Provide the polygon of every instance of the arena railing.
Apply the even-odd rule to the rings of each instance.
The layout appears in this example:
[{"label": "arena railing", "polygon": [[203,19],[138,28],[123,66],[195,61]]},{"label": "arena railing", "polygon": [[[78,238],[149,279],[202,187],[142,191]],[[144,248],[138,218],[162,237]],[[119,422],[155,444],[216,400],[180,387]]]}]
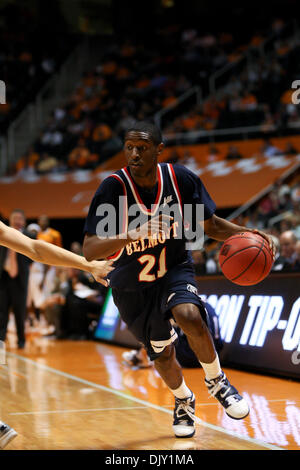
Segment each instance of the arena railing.
[{"label": "arena railing", "polygon": [[221,86],[224,84],[226,77],[228,78],[228,76],[239,71],[243,66],[247,66],[250,64],[253,53],[257,52],[260,57],[265,57],[271,47],[276,40],[284,38],[287,36],[290,37],[297,37],[299,33],[299,28],[298,24],[297,19],[294,18],[285,25],[279,33],[275,32],[270,34],[262,43],[256,46],[249,46],[241,55],[238,59],[232,62],[227,64],[223,67],[211,75],[209,79],[209,95],[215,95],[219,86],[217,86],[217,80]]},{"label": "arena railing", "polygon": [[201,86],[200,88],[199,86],[195,86],[185,92],[173,103],[169,105],[157,112],[154,116],[154,120],[158,127],[161,128],[162,126],[162,118],[173,110],[179,108],[181,104],[185,103],[188,99],[192,97],[193,101],[193,104],[197,106],[201,104],[203,99]]},{"label": "arena railing", "polygon": [[[202,141],[207,141],[214,142],[217,137],[227,137],[238,138],[242,140],[246,140],[251,136],[256,135],[261,137],[261,138],[278,131],[278,127],[273,124],[269,125],[264,125],[237,127],[223,129],[201,130],[178,133],[164,133],[164,141],[166,145],[184,145],[200,143]],[[300,119],[299,121],[287,124],[286,128],[288,133],[296,132],[300,129]]]}]

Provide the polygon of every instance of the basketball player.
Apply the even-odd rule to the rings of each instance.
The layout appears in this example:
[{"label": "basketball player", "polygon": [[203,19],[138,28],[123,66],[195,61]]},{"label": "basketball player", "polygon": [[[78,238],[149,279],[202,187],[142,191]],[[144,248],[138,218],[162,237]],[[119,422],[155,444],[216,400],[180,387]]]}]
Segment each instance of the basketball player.
[{"label": "basketball player", "polygon": [[[70,252],[64,249],[41,240],[34,240],[24,235],[19,231],[6,225],[0,221],[0,244],[8,248],[24,255],[38,262],[54,266],[61,266],[70,267],[86,271],[91,273],[97,282],[107,286],[106,276],[113,270],[112,261],[97,261],[87,262],[85,258]],[[17,436],[17,432],[6,424],[0,421],[0,449],[4,448],[13,438]]]},{"label": "basketball player", "polygon": [[[200,204],[204,205],[204,222],[200,220],[208,236],[222,242],[232,235],[249,229],[229,222],[214,215],[216,206],[198,176],[181,165],[157,164],[164,147],[159,129],[151,123],[139,122],[125,132],[124,151],[128,166],[115,172],[101,183],[91,203],[85,226],[83,251],[87,260],[114,258],[115,269],[109,276],[114,300],[122,318],[130,330],[145,347],[158,372],[175,397],[173,429],[176,437],[192,437],[195,432],[195,396],[185,383],[181,368],[176,359],[174,345],[177,335],[169,320],[172,316],[187,336],[190,345],[205,372],[205,381],[209,394],[217,399],[232,419],[243,419],[249,414],[249,408],[247,402],[230,383],[222,370],[207,323],[207,313],[198,295],[190,253],[186,248],[186,237],[178,237],[179,224],[173,217],[163,212],[163,208],[174,203],[180,208],[185,204],[191,204],[194,209]],[[100,216],[101,204],[113,204],[121,222],[116,234],[105,236],[99,229],[108,222],[105,211]],[[149,216],[150,220],[131,228],[136,215],[131,215],[133,205],[139,208],[141,214]],[[267,235],[261,234],[268,241],[273,252],[272,239]],[[119,211],[119,196],[124,196]]]}]

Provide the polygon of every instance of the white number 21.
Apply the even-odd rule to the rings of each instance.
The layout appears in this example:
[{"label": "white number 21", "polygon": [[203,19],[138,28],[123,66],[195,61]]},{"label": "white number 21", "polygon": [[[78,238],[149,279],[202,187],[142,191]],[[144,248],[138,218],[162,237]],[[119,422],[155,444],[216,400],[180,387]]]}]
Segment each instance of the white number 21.
[{"label": "white number 21", "polygon": [[166,247],[164,247],[159,257],[158,264],[158,269],[157,274],[149,274],[155,264],[156,260],[155,255],[144,255],[137,259],[142,265],[145,264],[139,275],[139,282],[152,282],[164,276],[167,270],[166,267]]}]

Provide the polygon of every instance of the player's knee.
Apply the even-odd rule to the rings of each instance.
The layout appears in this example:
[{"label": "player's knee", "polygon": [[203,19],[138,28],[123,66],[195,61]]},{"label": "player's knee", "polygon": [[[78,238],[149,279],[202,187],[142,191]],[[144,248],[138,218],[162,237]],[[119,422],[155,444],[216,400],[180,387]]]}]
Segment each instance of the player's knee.
[{"label": "player's knee", "polygon": [[188,304],[184,305],[179,305],[175,307],[172,311],[174,317],[176,322],[182,330],[186,333],[191,333],[196,330],[199,334],[200,332],[206,329],[206,325],[197,306],[193,304]]},{"label": "player's knee", "polygon": [[173,358],[175,349],[173,344],[166,346],[159,356],[154,360],[155,364],[165,364],[169,362]]}]

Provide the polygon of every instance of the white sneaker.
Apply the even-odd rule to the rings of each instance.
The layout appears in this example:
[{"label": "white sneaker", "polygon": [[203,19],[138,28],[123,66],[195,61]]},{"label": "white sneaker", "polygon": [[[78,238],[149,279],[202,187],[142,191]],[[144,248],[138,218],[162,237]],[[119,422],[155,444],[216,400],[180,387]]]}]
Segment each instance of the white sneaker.
[{"label": "white sneaker", "polygon": [[218,377],[209,381],[205,379],[205,383],[208,389],[210,395],[217,399],[221,404],[224,408],[227,415],[234,419],[242,419],[246,417],[249,413],[249,407],[246,401],[238,392],[235,387],[230,384],[224,372],[222,370],[222,374]]},{"label": "white sneaker", "polygon": [[16,431],[4,423],[0,423],[0,449],[2,449],[14,438],[18,435]]},{"label": "white sneaker", "polygon": [[146,351],[136,350],[130,350],[132,351],[127,351],[122,354],[123,361],[130,367],[147,368],[152,366],[153,362],[149,360],[148,355],[147,357]]},{"label": "white sneaker", "polygon": [[173,425],[173,429],[176,437],[182,438],[186,438],[191,437],[195,434],[195,415],[194,417],[195,409],[195,397],[193,393],[192,393],[191,397],[184,399],[175,398],[174,418]]}]

